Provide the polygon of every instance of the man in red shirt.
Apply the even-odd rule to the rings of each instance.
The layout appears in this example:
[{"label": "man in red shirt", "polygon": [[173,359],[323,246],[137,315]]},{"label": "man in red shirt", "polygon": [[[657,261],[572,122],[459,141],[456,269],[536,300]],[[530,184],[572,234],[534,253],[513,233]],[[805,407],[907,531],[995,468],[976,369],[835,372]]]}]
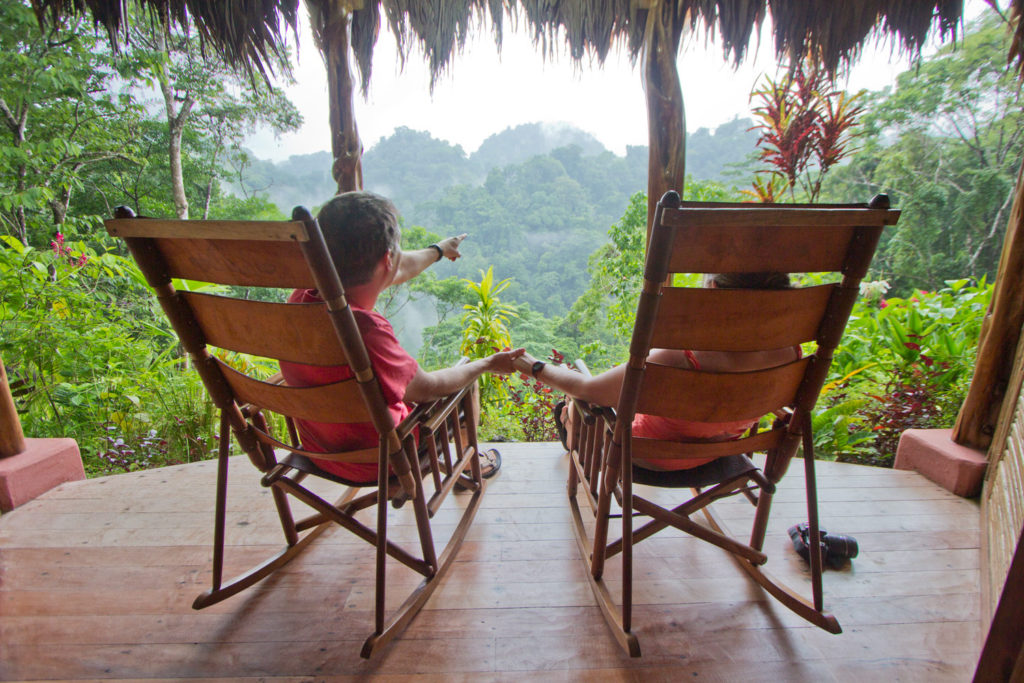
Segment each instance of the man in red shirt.
[{"label": "man in red shirt", "polygon": [[[410,413],[412,404],[447,396],[485,373],[508,374],[513,371],[513,361],[523,354],[523,349],[495,353],[488,357],[450,368],[427,372],[400,345],[388,320],[374,310],[378,297],[387,287],[407,281],[444,256],[453,260],[459,256],[458,247],[465,234],[408,254],[401,251],[397,210],[390,200],[371,192],[357,191],[337,195],[321,208],[318,218],[329,251],[337,269],[383,394],[396,424]],[[349,424],[298,421],[300,439],[307,450],[322,452],[366,448],[376,445],[378,436],[371,423]],[[281,372],[286,382],[294,387],[326,384],[353,377],[349,366],[314,366],[281,361]],[[377,464],[341,463],[322,460],[317,464],[324,469],[352,481],[369,483],[376,480]],[[483,454],[484,477],[493,475],[500,465],[500,456],[494,451]],[[297,290],[288,298],[291,303],[320,302],[316,290]]]}]

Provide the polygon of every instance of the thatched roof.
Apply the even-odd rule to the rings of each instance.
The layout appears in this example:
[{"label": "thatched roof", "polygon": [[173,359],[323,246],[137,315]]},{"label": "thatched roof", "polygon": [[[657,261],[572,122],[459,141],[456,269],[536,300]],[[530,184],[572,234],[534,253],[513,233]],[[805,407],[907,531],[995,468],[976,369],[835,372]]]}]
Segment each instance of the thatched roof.
[{"label": "thatched roof", "polygon": [[891,39],[899,50],[916,55],[931,31],[937,30],[942,39],[954,37],[963,13],[963,0],[859,0],[852,2],[801,0],[668,0],[662,2],[638,2],[634,0],[576,1],[519,0],[534,31],[535,39],[546,47],[554,46],[561,39],[567,41],[573,58],[582,59],[587,52],[601,61],[616,41],[624,43],[634,60],[642,49],[650,12],[657,12],[681,18],[694,30],[704,30],[708,36],[716,39],[728,60],[739,63],[767,17],[771,17],[776,55],[782,59],[798,60],[808,53],[814,53],[831,73],[856,57],[865,41],[875,38]]},{"label": "thatched roof", "polygon": [[[780,57],[794,59],[813,52],[830,71],[856,57],[863,43],[874,38],[891,40],[898,50],[915,55],[932,31],[944,39],[954,38],[962,16],[964,0],[859,0],[852,2],[821,0],[305,0],[314,15],[324,16],[343,7],[352,20],[352,43],[364,91],[370,80],[373,48],[383,22],[396,37],[403,59],[414,44],[424,51],[434,79],[445,70],[453,55],[462,48],[471,30],[490,27],[500,47],[504,14],[522,15],[538,44],[548,53],[567,43],[571,56],[579,62],[590,56],[602,62],[610,50],[622,46],[634,59],[639,55],[651,11],[684,18],[691,26],[713,36],[731,61],[739,63],[764,20],[771,16],[775,49]],[[184,26],[191,16],[203,39],[234,64],[252,72],[266,73],[271,67],[270,57],[279,55],[284,36],[295,27],[300,0],[258,0],[225,2],[214,0],[135,0],[149,16],[167,24]],[[105,28],[115,42],[127,33],[126,0],[31,0],[42,22],[53,22],[68,14],[90,14],[97,25]],[[1024,65],[1024,39],[1019,26],[1011,57]],[[1024,0],[1013,0],[1015,15],[1020,16]]]}]

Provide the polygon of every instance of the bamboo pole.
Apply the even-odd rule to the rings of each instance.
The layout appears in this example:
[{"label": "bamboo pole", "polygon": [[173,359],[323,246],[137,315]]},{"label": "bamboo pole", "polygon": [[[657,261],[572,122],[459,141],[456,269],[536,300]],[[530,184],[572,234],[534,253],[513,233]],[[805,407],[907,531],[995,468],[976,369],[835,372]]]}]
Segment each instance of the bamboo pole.
[{"label": "bamboo pole", "polygon": [[1018,174],[1013,206],[1008,224],[992,299],[982,325],[973,377],[953,430],[952,439],[958,444],[984,450],[991,444],[1013,371],[1014,355],[1024,322],[1024,162]]},{"label": "bamboo pole", "polygon": [[2,359],[0,359],[0,458],[12,456],[25,451],[26,445],[21,425],[16,411]]},{"label": "bamboo pole", "polygon": [[675,189],[683,197],[685,174],[685,112],[677,64],[677,59],[684,23],[676,8],[676,3],[658,3],[649,11],[643,50],[643,82],[648,114],[649,149],[648,180],[648,213],[647,234],[649,239],[656,205],[666,191]]}]

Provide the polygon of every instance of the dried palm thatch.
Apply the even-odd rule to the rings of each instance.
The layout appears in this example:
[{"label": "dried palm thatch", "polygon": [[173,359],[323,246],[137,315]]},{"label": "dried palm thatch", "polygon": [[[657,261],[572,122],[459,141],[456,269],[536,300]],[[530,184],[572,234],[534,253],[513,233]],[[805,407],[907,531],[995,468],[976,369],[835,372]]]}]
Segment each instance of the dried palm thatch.
[{"label": "dried palm thatch", "polygon": [[[66,16],[91,15],[95,25],[104,28],[115,46],[129,40],[128,28],[131,21],[141,19],[188,31],[191,25],[197,29],[204,46],[211,46],[232,65],[250,74],[259,73],[265,77],[274,71],[274,61],[282,58],[285,38],[290,30],[295,35],[300,0],[133,0],[31,0],[41,24],[57,24]],[[343,19],[351,24],[351,44],[360,73],[363,92],[368,88],[372,69],[372,54],[380,30],[382,13],[396,39],[403,63],[412,44],[417,44],[429,61],[433,80],[445,70],[454,55],[463,48],[474,27],[484,25],[489,18],[500,46],[505,1],[501,0],[306,0],[318,45],[334,37],[337,20]],[[134,15],[127,10],[131,4],[142,10]]]},{"label": "dried palm thatch", "polygon": [[547,51],[553,49],[563,34],[573,58],[580,60],[588,53],[601,62],[616,42],[622,42],[635,60],[643,48],[649,19],[658,11],[688,24],[691,30],[705,29],[708,36],[717,36],[727,59],[739,64],[766,18],[771,16],[776,54],[781,58],[797,61],[809,54],[816,57],[832,73],[857,56],[863,44],[872,39],[891,39],[897,50],[916,55],[931,31],[936,27],[943,39],[954,37],[963,12],[963,0],[859,0],[855,2],[825,2],[810,0],[600,0],[519,0],[537,41]]},{"label": "dried palm thatch", "polygon": [[[129,39],[128,30],[132,19],[153,21],[165,26],[178,26],[187,31],[194,25],[204,46],[212,46],[231,64],[252,74],[259,73],[265,78],[273,71],[274,63],[285,59],[284,40],[288,28],[296,34],[298,0],[254,0],[223,2],[216,0],[135,0],[131,3],[126,0],[32,0],[32,5],[41,24],[58,24],[67,16],[91,15],[95,26],[104,28],[115,48]],[[130,4],[136,12],[129,11]]]},{"label": "dried palm thatch", "polygon": [[[383,18],[395,36],[403,62],[414,44],[424,52],[434,80],[446,69],[454,55],[463,48],[470,31],[490,26],[500,49],[504,14],[524,16],[535,40],[547,56],[566,44],[572,58],[580,62],[588,57],[603,62],[610,50],[622,44],[634,60],[643,48],[649,21],[658,13],[717,38],[727,58],[738,64],[765,20],[771,16],[775,49],[779,56],[793,61],[812,54],[832,73],[857,57],[863,43],[875,39],[889,39],[897,51],[915,55],[934,29],[944,39],[955,37],[963,11],[963,0],[859,0],[855,3],[812,0],[305,0],[317,26],[328,26],[320,20],[341,17],[351,20],[351,38],[364,92],[370,81],[373,51]],[[294,32],[300,0],[255,0],[224,2],[213,0],[134,0],[143,15],[167,25],[188,26],[190,17],[205,44],[212,46],[231,63],[252,73],[266,74],[280,54],[289,28]],[[105,27],[114,43],[127,38],[129,0],[31,0],[41,22],[58,22],[63,16],[90,14],[97,26]],[[1024,69],[1024,31],[1019,23],[1010,58]],[[1020,18],[1024,0],[1013,0],[1014,17]],[[317,42],[329,38],[332,32],[321,30]]]}]

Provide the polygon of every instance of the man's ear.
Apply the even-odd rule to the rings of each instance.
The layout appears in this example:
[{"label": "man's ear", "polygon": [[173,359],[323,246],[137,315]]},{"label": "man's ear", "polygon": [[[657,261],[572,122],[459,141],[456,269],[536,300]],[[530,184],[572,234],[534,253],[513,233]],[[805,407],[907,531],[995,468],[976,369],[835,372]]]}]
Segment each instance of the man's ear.
[{"label": "man's ear", "polygon": [[385,286],[390,285],[398,273],[399,262],[400,256],[400,252],[396,251],[388,250],[378,263],[378,268],[377,272],[382,279]]}]

